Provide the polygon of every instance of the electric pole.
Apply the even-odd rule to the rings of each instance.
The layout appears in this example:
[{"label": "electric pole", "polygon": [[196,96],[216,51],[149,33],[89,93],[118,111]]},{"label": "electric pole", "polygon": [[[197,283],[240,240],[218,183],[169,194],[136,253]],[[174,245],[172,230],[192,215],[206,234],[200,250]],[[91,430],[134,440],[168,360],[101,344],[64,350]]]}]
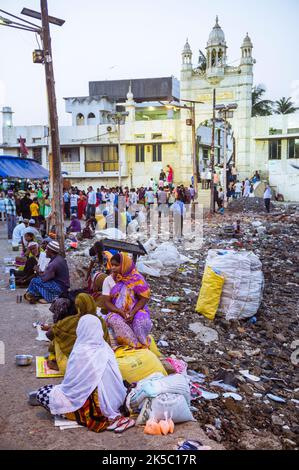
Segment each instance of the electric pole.
[{"label": "electric pole", "polygon": [[211,180],[211,187],[210,206],[210,213],[214,213],[215,212],[215,208],[214,187],[214,179],[215,157],[215,120],[216,98],[216,89],[213,89],[213,109],[212,128],[212,132],[211,153],[210,157],[211,163],[211,171],[212,175]]},{"label": "electric pole", "polygon": [[51,147],[52,152],[49,156],[50,176],[50,183],[52,190],[52,208],[53,222],[56,228],[56,235],[62,252],[64,252],[64,228],[63,205],[63,188],[61,170],[61,159],[59,133],[57,109],[56,102],[55,85],[52,52],[50,32],[47,0],[41,0],[41,9],[42,31],[41,35],[43,46],[45,71],[47,92],[49,116]]}]

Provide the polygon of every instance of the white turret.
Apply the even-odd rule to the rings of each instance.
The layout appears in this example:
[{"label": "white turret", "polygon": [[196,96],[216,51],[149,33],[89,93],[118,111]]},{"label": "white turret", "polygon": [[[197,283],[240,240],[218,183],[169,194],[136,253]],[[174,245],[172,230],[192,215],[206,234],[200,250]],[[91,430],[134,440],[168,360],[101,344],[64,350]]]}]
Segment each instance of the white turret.
[{"label": "white turret", "polygon": [[207,78],[213,80],[217,83],[222,79],[224,75],[224,71],[226,64],[227,57],[226,50],[227,52],[227,47],[224,33],[219,24],[218,16],[216,16],[216,23],[213,29],[210,34],[206,49],[207,53]]},{"label": "white turret", "polygon": [[182,53],[182,70],[187,70],[191,69],[192,71],[192,51],[187,38]]},{"label": "white turret", "polygon": [[132,92],[131,82],[130,81],[129,89],[127,95],[127,100],[125,104],[126,111],[130,114],[129,115],[127,119],[129,121],[134,121],[135,119],[135,107],[134,96]]},{"label": "white turret", "polygon": [[246,37],[245,38],[241,47],[242,56],[241,59],[241,65],[252,65],[256,62],[255,61],[252,56],[253,45],[251,40],[247,33]]}]

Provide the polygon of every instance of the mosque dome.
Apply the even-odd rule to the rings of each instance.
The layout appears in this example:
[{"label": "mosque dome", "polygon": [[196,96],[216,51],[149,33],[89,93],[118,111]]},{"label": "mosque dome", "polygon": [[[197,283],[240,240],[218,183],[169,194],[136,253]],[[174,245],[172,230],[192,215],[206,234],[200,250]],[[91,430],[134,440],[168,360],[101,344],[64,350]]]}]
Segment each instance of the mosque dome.
[{"label": "mosque dome", "polygon": [[247,33],[246,37],[245,37],[243,42],[242,47],[253,47],[253,45],[251,40]]},{"label": "mosque dome", "polygon": [[215,46],[222,45],[226,46],[225,36],[224,33],[219,24],[218,16],[216,16],[216,23],[214,27],[209,36],[208,45],[209,46]]}]

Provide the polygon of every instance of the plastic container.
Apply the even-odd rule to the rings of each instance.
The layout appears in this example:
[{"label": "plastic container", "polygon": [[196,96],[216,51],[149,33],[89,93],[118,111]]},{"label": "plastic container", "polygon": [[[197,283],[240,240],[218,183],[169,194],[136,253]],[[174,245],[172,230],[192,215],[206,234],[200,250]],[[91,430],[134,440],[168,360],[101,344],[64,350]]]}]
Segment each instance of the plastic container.
[{"label": "plastic container", "polygon": [[16,290],[16,283],[15,276],[13,272],[11,272],[10,275],[9,282],[9,286],[10,290]]}]

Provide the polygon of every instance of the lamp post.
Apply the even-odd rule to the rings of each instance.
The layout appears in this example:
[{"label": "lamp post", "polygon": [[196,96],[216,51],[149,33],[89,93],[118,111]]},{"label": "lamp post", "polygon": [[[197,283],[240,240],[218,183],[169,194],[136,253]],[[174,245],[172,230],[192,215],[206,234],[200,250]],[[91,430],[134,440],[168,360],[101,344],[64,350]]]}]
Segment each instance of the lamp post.
[{"label": "lamp post", "polygon": [[226,209],[227,205],[227,129],[228,131],[227,124],[227,118],[232,118],[233,116],[233,111],[237,109],[238,105],[235,103],[230,103],[232,104],[224,105],[222,104],[214,106],[216,110],[219,111],[219,115],[222,119],[224,123],[224,141],[223,145],[224,149],[223,164],[223,172],[224,200],[224,206]]},{"label": "lamp post", "polygon": [[118,151],[119,165],[118,180],[118,184],[119,188],[121,188],[122,170],[121,150],[120,135],[120,124],[125,121],[125,117],[129,115],[129,112],[116,112],[114,113],[110,113],[109,112],[108,117],[112,118],[112,119],[117,126],[118,142]]}]

